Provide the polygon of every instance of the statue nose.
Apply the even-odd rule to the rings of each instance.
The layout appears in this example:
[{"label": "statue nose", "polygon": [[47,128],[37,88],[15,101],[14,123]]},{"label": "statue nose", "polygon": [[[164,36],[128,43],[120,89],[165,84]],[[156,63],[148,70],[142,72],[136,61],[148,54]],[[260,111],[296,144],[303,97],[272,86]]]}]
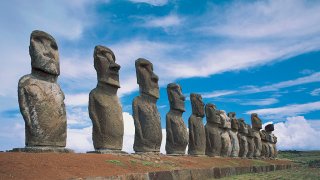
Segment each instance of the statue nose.
[{"label": "statue nose", "polygon": [[121,66],[116,63],[111,63],[109,67],[111,70],[118,72],[120,70]]},{"label": "statue nose", "polygon": [[151,79],[153,80],[151,81],[158,82],[159,79],[157,75],[153,73],[152,74]]},{"label": "statue nose", "polygon": [[43,55],[52,59],[54,59],[54,55],[50,52],[45,52]]}]

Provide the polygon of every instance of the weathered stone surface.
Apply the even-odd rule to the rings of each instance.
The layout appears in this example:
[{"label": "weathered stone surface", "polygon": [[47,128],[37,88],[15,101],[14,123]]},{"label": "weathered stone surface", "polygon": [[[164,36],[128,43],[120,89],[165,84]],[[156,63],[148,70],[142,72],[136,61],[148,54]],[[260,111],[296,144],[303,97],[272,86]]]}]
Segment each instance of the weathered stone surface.
[{"label": "weathered stone surface", "polygon": [[25,131],[26,139],[25,143],[26,147],[46,146],[54,148],[55,147],[66,147],[66,127],[67,123],[64,99],[64,95],[57,81],[57,79],[60,73],[59,62],[59,56],[57,43],[53,37],[45,32],[36,30],[31,33],[29,51],[31,59],[32,73],[24,76],[19,80],[18,89],[18,95],[20,111],[25,121]]},{"label": "weathered stone surface", "polygon": [[269,149],[269,153],[268,157],[271,158],[275,158],[275,149],[274,134],[272,133],[274,130],[274,126],[273,124],[269,124],[265,126],[265,130],[267,135],[267,139],[268,143],[267,142]]},{"label": "weathered stone surface", "polygon": [[251,119],[253,134],[254,138],[255,148],[254,157],[256,158],[260,158],[261,154],[262,147],[262,143],[260,133],[261,128],[262,130],[262,122],[261,120],[256,113],[252,113],[251,115]]},{"label": "weathered stone surface", "polygon": [[219,112],[221,122],[220,126],[221,132],[221,156],[226,157],[230,156],[231,155],[232,147],[231,140],[228,132],[231,128],[231,124],[230,119],[227,115],[225,111],[221,110]]},{"label": "weathered stone surface", "polygon": [[51,152],[56,153],[73,153],[74,151],[70,149],[62,147],[43,146],[37,146],[33,147],[17,148],[13,148],[15,149],[8,151],[11,152],[22,152],[39,153],[47,153]]},{"label": "weathered stone surface", "polygon": [[239,153],[239,157],[246,158],[248,153],[248,142],[247,138],[248,132],[247,126],[244,120],[244,119],[241,118],[238,120],[239,124],[238,136],[239,142],[239,146],[240,148]]},{"label": "weathered stone surface", "polygon": [[207,103],[205,107],[206,118],[207,122],[205,126],[206,138],[206,150],[205,154],[209,156],[220,156],[221,152],[222,143],[221,142],[221,130],[219,127],[221,123],[220,117],[219,110],[217,110],[215,105],[210,103]]},{"label": "weathered stone surface", "polygon": [[189,118],[188,122],[189,128],[189,139],[188,154],[193,155],[203,155],[205,154],[206,144],[205,127],[204,129],[203,118],[205,113],[204,110],[204,104],[202,100],[202,98],[200,94],[191,93],[190,96],[191,103],[192,107],[192,114]]},{"label": "weathered stone surface", "polygon": [[233,157],[238,157],[239,155],[239,149],[240,151],[238,136],[238,130],[239,126],[238,122],[236,118],[236,113],[234,112],[230,112],[227,114],[231,121],[231,128],[232,129],[228,130],[231,141],[231,144],[232,148],[230,156]]},{"label": "weathered stone surface", "polygon": [[247,158],[253,158],[255,150],[254,136],[253,131],[250,125],[247,125],[248,133],[247,137],[248,149]]},{"label": "weathered stone surface", "polygon": [[97,73],[97,81],[98,79],[97,87],[90,92],[89,97],[89,105],[88,107],[90,119],[92,120],[93,127],[92,128],[92,138],[94,147],[97,153],[106,152],[112,150],[116,150],[113,152],[121,151],[123,142],[124,127],[122,113],[122,108],[118,97],[117,96],[117,91],[120,87],[119,82],[119,73],[120,67],[115,61],[115,54],[108,48],[100,45],[95,47],[94,52],[94,67]]},{"label": "weathered stone surface", "polygon": [[272,146],[273,144],[274,153],[274,157],[272,158],[277,158],[278,153],[276,145],[277,141],[277,138],[274,134],[273,138],[273,142]]},{"label": "weathered stone surface", "polygon": [[260,133],[262,144],[261,157],[264,158],[268,158],[269,156],[270,151],[269,153],[269,147],[267,138],[267,134],[265,130],[261,130]]},{"label": "weathered stone surface", "polygon": [[166,144],[165,148],[167,154],[185,154],[187,143],[188,145],[188,133],[187,128],[183,121],[182,116],[183,112],[185,112],[185,107],[184,105],[185,97],[182,93],[182,91],[180,85],[174,83],[170,83],[167,87],[167,91],[168,97],[170,104],[170,110],[167,114],[166,117],[166,134],[167,132],[166,140]]},{"label": "weathered stone surface", "polygon": [[157,100],[159,96],[158,76],[153,72],[153,66],[151,62],[145,59],[140,58],[136,60],[135,65],[136,68],[137,82],[139,85],[140,95],[134,99],[132,104],[133,110],[133,116],[135,127],[135,138],[133,147],[136,152],[160,152],[160,149],[162,137],[160,117],[156,104]]}]

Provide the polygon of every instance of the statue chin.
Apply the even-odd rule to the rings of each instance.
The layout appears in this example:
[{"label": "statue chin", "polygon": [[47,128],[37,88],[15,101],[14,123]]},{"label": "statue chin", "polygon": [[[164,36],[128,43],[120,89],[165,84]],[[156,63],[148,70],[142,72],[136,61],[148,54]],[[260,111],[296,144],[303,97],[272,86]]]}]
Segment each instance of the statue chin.
[{"label": "statue chin", "polygon": [[159,89],[156,88],[152,89],[143,91],[144,93],[157,99],[159,99]]}]

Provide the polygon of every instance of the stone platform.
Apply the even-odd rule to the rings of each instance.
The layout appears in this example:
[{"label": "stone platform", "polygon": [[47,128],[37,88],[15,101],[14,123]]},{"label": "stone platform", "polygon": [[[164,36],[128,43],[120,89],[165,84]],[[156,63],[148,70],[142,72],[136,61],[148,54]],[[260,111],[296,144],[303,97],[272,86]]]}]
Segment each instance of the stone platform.
[{"label": "stone platform", "polygon": [[9,151],[10,152],[19,152],[36,153],[47,153],[51,152],[58,153],[74,153],[74,151],[70,149],[66,148],[58,147],[54,147],[44,146],[42,147],[29,147],[19,148],[15,148]]}]

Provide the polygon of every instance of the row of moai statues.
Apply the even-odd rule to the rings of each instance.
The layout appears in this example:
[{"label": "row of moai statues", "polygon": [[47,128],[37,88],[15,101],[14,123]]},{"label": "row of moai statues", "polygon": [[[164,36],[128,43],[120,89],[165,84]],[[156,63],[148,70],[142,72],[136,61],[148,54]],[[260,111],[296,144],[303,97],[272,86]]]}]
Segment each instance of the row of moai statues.
[{"label": "row of moai statues", "polygon": [[[252,114],[252,128],[241,119],[236,119],[236,114],[232,112],[227,114],[222,110],[218,110],[214,104],[204,105],[201,95],[192,93],[190,97],[192,108],[192,113],[189,119],[189,133],[181,115],[185,112],[185,97],[180,86],[174,82],[167,85],[167,92],[171,110],[166,114],[166,128],[167,136],[165,149],[168,155],[184,155],[188,144],[188,155],[201,155],[231,157],[265,157],[272,158],[276,157],[276,137],[272,134],[273,124],[266,126],[265,130],[260,131],[261,127],[261,121],[256,114]],[[23,76],[19,81],[18,88],[19,107],[25,122],[26,148],[14,148],[18,151],[40,151],[73,152],[65,148],[67,133],[66,135],[67,121],[64,100],[64,95],[57,81],[60,72],[58,47],[54,37],[42,31],[35,31],[31,33],[29,50],[32,69],[31,74]],[[119,77],[120,66],[116,62],[115,54],[108,48],[103,46],[96,46],[94,50],[94,67],[97,73],[97,86],[90,92],[88,110],[93,125],[92,132],[93,145],[96,153],[121,153],[123,143],[124,127],[121,104],[116,92],[120,88]],[[135,129],[135,135],[133,148],[136,153],[159,153],[162,139],[162,134],[160,116],[156,105],[159,95],[158,77],[153,71],[153,66],[150,61],[141,58],[135,61],[136,74],[140,95],[134,99],[132,104]],[[203,119],[206,114],[207,123],[204,127]]]}]

